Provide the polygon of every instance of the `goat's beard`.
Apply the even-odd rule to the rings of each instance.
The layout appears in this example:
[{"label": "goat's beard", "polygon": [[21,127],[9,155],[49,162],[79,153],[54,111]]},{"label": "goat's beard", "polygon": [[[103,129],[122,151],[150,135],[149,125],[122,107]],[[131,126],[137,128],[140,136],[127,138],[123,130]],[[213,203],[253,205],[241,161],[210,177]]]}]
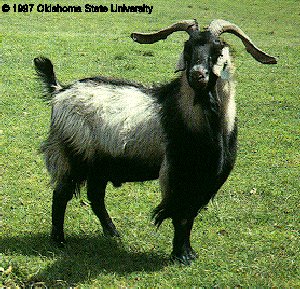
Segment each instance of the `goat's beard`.
[{"label": "goat's beard", "polygon": [[204,93],[213,90],[216,84],[218,77],[216,74],[214,74],[212,70],[210,71],[208,79],[206,78],[197,77],[197,73],[194,74],[188,70],[186,71],[187,77],[187,81],[188,79],[189,86],[193,88],[195,92]]},{"label": "goat's beard", "polygon": [[218,101],[216,92],[215,91],[216,82],[218,78],[215,74],[211,73],[210,72],[209,81],[204,84],[200,82],[196,83],[192,82],[190,85],[193,89],[195,93],[195,96],[194,105],[198,104],[202,104],[203,109],[208,110],[216,110],[218,105],[217,105],[219,101]]},{"label": "goat's beard", "polygon": [[199,93],[204,92],[206,91],[209,83],[209,79],[208,81],[204,79],[194,77],[191,73],[188,73],[187,76],[188,82],[191,88],[193,88],[194,91]]}]

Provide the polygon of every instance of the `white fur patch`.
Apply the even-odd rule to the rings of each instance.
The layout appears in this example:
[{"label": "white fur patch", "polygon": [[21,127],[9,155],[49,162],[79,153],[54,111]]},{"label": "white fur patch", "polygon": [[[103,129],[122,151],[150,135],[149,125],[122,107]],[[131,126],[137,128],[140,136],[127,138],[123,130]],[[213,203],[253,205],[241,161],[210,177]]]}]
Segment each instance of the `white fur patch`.
[{"label": "white fur patch", "polygon": [[229,49],[228,47],[224,47],[222,50],[222,55],[218,57],[216,64],[214,64],[213,68],[213,72],[216,76],[220,77],[225,80],[229,79],[230,75],[229,70],[228,70],[231,64],[230,58]]},{"label": "white fur patch", "polygon": [[228,133],[233,131],[235,125],[236,117],[236,112],[235,93],[235,85],[233,81],[230,81],[225,88],[227,90],[226,92],[228,95],[228,99],[227,104],[225,108],[225,120],[227,131]]},{"label": "white fur patch", "polygon": [[224,81],[222,86],[218,80],[217,85],[217,90],[218,94],[225,95],[222,97],[224,104],[224,111],[225,119],[224,119],[226,131],[231,132],[234,128],[236,117],[235,89],[235,83],[232,78],[233,72],[234,74],[234,69],[233,65],[231,61],[229,47],[224,47],[222,51],[222,55],[218,58],[216,63],[213,67],[213,73],[219,77]]},{"label": "white fur patch", "polygon": [[79,153],[83,154],[87,159],[92,158],[96,150],[115,157],[129,157],[138,158],[156,161],[161,158],[164,151],[164,143],[165,143],[159,118],[160,106],[149,96],[137,88],[129,86],[116,86],[105,84],[94,85],[93,83],[82,83],[78,82],[70,88],[58,94],[53,101],[53,113],[52,120],[59,129],[63,135]]}]

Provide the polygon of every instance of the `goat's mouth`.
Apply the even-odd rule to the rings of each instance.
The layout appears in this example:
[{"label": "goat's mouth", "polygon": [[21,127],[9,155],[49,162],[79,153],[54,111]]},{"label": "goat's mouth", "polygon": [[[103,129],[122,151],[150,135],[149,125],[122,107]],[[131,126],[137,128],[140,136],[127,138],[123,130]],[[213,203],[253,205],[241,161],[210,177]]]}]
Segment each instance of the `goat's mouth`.
[{"label": "goat's mouth", "polygon": [[189,76],[189,83],[192,88],[197,89],[206,89],[208,85],[209,79],[209,77],[202,74],[202,73],[195,71],[193,71]]},{"label": "goat's mouth", "polygon": [[189,71],[189,73],[188,77],[190,86],[194,88],[195,89],[206,89],[207,86],[209,81],[209,74],[208,70],[204,65],[200,64],[195,64],[197,65],[193,65]]}]

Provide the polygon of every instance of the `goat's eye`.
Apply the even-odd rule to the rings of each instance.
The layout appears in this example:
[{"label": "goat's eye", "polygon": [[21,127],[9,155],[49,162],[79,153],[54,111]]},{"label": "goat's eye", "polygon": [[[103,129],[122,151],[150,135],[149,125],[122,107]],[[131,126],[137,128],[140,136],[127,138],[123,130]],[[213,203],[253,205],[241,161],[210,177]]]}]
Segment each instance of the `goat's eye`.
[{"label": "goat's eye", "polygon": [[215,39],[214,42],[215,45],[221,45],[221,41],[219,39]]}]

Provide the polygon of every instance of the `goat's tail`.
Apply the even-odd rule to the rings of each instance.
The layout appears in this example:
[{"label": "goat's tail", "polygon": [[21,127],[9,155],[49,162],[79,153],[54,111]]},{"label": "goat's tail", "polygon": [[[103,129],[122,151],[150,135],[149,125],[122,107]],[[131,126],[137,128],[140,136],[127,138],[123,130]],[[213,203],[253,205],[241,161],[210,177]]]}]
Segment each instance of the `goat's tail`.
[{"label": "goat's tail", "polygon": [[48,95],[50,94],[51,95],[56,92],[63,88],[61,86],[58,82],[56,76],[54,72],[53,65],[49,59],[43,57],[39,57],[34,59],[35,68],[37,75],[43,82],[45,88]]}]

